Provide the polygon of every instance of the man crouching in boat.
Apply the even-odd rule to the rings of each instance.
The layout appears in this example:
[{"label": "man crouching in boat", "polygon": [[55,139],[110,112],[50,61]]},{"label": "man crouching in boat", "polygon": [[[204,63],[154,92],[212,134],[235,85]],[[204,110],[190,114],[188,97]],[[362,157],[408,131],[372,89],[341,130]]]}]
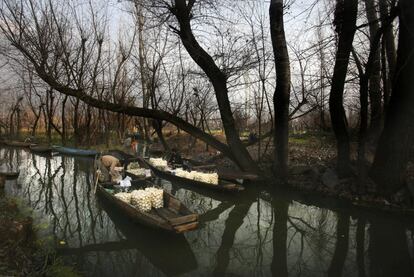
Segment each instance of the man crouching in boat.
[{"label": "man crouching in boat", "polygon": [[121,165],[120,160],[115,157],[111,155],[102,155],[98,160],[97,168],[100,170],[100,174],[98,174],[98,178],[100,182],[116,182],[122,179],[122,177],[117,168],[122,166]]}]

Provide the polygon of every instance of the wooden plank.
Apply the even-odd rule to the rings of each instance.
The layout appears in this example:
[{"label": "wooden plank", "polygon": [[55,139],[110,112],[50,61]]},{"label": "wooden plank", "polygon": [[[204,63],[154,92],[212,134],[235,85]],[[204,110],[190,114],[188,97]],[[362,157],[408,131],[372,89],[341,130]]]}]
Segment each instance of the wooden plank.
[{"label": "wooden plank", "polygon": [[192,215],[183,216],[175,218],[170,219],[169,222],[174,226],[180,225],[197,221],[198,216],[194,214],[190,214]]},{"label": "wooden plank", "polygon": [[177,233],[181,233],[192,230],[197,228],[198,224],[197,220],[196,222],[194,222],[187,224],[180,225],[174,226],[174,228]]},{"label": "wooden plank", "polygon": [[181,203],[181,202],[176,199],[172,197],[169,197],[168,200],[168,205],[167,207],[177,211],[178,212],[180,211]]},{"label": "wooden plank", "polygon": [[155,210],[161,217],[167,220],[170,220],[174,218],[180,217],[180,215],[176,213],[175,213],[167,208],[160,208]]},{"label": "wooden plank", "polygon": [[183,216],[183,215],[178,214],[171,210],[166,208],[161,208],[156,210],[160,215],[162,217],[168,221],[172,226],[180,225],[191,222],[195,221],[199,218],[197,214],[191,214]]}]

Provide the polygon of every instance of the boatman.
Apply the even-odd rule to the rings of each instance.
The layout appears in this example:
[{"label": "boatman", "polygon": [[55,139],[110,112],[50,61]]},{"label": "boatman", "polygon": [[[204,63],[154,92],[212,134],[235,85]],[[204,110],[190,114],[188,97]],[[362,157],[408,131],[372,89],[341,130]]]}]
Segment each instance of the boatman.
[{"label": "boatman", "polygon": [[100,159],[99,168],[101,172],[100,177],[100,181],[103,182],[113,182],[122,179],[119,172],[115,169],[118,167],[122,167],[121,166],[120,160],[115,157],[111,155],[104,155],[100,157]]}]

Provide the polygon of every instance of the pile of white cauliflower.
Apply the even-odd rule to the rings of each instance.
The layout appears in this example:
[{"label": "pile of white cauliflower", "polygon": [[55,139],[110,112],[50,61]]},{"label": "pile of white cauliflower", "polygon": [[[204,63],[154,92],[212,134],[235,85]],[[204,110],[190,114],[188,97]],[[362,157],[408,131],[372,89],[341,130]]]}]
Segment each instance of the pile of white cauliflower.
[{"label": "pile of white cauliflower", "polygon": [[129,162],[127,169],[139,169],[140,167],[139,163],[137,162],[131,162],[130,164]]},{"label": "pile of white cauliflower", "polygon": [[141,190],[135,190],[129,193],[125,192],[121,192],[116,194],[114,196],[123,201],[132,205],[142,212],[147,212],[154,208],[156,209],[164,207],[163,194],[163,190],[153,187],[149,187],[144,190],[140,189]]},{"label": "pile of white cauliflower", "polygon": [[183,168],[178,168],[174,170],[174,174],[177,176],[193,180],[211,184],[218,185],[219,181],[218,174],[216,173],[208,173],[193,171],[189,171],[191,172],[181,169]]},{"label": "pile of white cauliflower", "polygon": [[127,173],[130,173],[137,176],[146,176],[146,173],[145,168],[134,168],[132,169],[128,168],[127,171]]},{"label": "pile of white cauliflower", "polygon": [[150,158],[149,161],[150,164],[157,168],[161,170],[164,170],[168,168],[168,162],[162,158]]}]

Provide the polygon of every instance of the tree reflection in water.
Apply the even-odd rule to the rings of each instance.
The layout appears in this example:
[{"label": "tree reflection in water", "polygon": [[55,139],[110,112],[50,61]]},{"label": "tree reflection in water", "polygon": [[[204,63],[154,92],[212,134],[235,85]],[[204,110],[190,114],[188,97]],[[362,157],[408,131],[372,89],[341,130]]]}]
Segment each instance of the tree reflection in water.
[{"label": "tree reflection in water", "polygon": [[411,251],[408,247],[407,238],[407,233],[404,227],[397,223],[391,224],[388,222],[379,220],[375,222],[372,222],[369,228],[369,249],[368,249],[370,264],[369,270],[370,276],[414,276],[413,263],[413,257],[412,240],[411,243]]},{"label": "tree reflection in water", "polygon": [[273,256],[271,266],[271,271],[273,276],[282,276],[280,277],[288,276],[287,259],[287,230],[288,212],[289,204],[286,202],[275,199],[277,200],[273,202],[274,215],[273,238]]},{"label": "tree reflection in water", "polygon": [[332,259],[331,263],[328,270],[328,276],[333,277],[338,276],[342,276],[342,273],[347,254],[348,250],[349,240],[349,230],[350,220],[349,215],[340,212],[337,216],[336,239],[335,248]]},{"label": "tree reflection in water", "polygon": [[19,167],[21,172],[18,181],[23,186],[19,190],[15,183],[7,183],[6,194],[21,197],[34,211],[36,222],[48,228],[41,228],[41,236],[51,236],[51,242],[68,263],[74,263],[87,276],[166,276],[170,275],[191,276],[327,276],[413,276],[413,255],[412,222],[392,218],[388,219],[354,211],[321,208],[292,201],[291,197],[267,194],[253,188],[234,196],[198,189],[192,189],[160,180],[156,183],[172,192],[190,208],[200,214],[200,228],[177,239],[167,238],[143,227],[132,224],[95,199],[92,188],[92,160],[60,156],[54,157],[42,157],[20,149],[0,149],[0,158],[9,166]]}]

